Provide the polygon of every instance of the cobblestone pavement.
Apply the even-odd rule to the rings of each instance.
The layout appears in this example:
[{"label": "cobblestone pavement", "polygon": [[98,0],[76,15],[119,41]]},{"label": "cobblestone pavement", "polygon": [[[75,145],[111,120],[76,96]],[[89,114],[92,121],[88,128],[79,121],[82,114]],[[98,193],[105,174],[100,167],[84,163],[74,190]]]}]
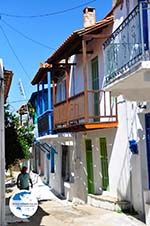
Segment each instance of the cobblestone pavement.
[{"label": "cobblestone pavement", "polygon": [[[34,192],[38,194],[39,202],[39,206],[37,211],[34,216],[24,221],[18,218],[14,217],[10,211],[7,205],[6,212],[6,219],[8,226],[65,226],[144,226],[145,224],[131,216],[128,216],[124,214],[98,208],[93,207],[88,205],[76,205],[70,202],[63,200],[58,199],[50,190],[48,186],[44,185],[40,180],[34,187]],[[16,190],[16,187],[13,188]]]}]

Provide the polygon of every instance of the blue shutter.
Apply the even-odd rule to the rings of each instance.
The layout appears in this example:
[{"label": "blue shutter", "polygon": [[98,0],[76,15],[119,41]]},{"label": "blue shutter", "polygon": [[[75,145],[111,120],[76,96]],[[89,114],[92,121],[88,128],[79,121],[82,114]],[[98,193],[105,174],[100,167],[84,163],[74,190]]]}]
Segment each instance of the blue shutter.
[{"label": "blue shutter", "polygon": [[145,46],[144,49],[147,50],[149,49],[148,40],[149,42],[148,37],[148,17],[147,13],[148,7],[148,3],[145,2],[145,0],[139,0],[139,3],[143,3],[142,4],[143,13],[142,11],[143,26],[143,37]]}]

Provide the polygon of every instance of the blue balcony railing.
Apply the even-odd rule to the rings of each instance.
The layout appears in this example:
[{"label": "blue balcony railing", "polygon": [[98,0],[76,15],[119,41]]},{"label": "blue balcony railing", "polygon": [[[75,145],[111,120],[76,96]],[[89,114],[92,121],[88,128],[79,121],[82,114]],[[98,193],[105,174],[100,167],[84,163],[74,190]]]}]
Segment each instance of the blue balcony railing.
[{"label": "blue balcony railing", "polygon": [[148,45],[148,18],[149,16],[148,3],[142,2],[141,3],[134,8],[134,9],[123,22],[105,42],[104,45],[105,68],[105,85],[109,84],[119,77],[128,70],[134,65],[141,60],[149,60],[150,58],[148,54],[147,53],[149,48]]},{"label": "blue balcony railing", "polygon": [[52,134],[54,133],[53,128],[53,111],[48,110],[41,115],[40,116],[39,118],[38,116],[38,132],[39,136],[42,136]]}]

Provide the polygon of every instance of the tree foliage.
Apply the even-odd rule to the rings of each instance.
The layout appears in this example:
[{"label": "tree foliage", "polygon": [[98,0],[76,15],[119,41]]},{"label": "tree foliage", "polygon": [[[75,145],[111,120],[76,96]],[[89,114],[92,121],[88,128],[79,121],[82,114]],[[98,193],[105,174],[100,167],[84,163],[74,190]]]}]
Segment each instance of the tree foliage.
[{"label": "tree foliage", "polygon": [[8,105],[5,109],[5,147],[6,165],[6,169],[7,169],[12,165],[16,164],[18,160],[25,159],[29,159],[30,155],[29,149],[31,146],[34,138],[33,129],[33,125],[28,125],[28,122],[27,122],[22,126],[20,125],[19,118],[18,116],[14,114],[9,111],[9,107]]}]

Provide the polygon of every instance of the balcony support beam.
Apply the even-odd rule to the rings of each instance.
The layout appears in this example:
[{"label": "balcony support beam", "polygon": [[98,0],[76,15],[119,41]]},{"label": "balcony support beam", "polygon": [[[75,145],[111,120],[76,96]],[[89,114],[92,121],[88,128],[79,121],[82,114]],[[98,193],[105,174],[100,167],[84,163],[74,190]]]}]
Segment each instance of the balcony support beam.
[{"label": "balcony support beam", "polygon": [[[65,71],[66,81],[66,94],[67,106],[67,110],[66,114],[70,113],[69,112],[69,70],[67,67]],[[66,63],[68,64],[68,59],[66,59]],[[68,123],[68,116],[67,118],[67,125]]]},{"label": "balcony support beam", "polygon": [[40,113],[40,84],[38,82],[37,87],[37,91],[38,95],[37,100],[37,112],[39,117]]},{"label": "balcony support beam", "polygon": [[42,113],[44,113],[45,109],[45,102],[44,99],[45,101],[44,94],[44,79],[42,82]]},{"label": "balcony support beam", "polygon": [[48,86],[48,110],[51,110],[52,108],[52,101],[51,88],[51,72],[47,72],[47,76]]},{"label": "balcony support beam", "polygon": [[47,72],[47,76],[48,86],[48,109],[50,112],[50,114],[48,115],[48,119],[49,125],[48,126],[49,130],[48,128],[48,134],[52,134],[53,128],[53,124],[52,109],[53,111],[52,107],[53,109],[52,102],[52,95],[51,88],[52,90],[51,85],[51,72]]},{"label": "balcony support beam", "polygon": [[86,40],[82,40],[82,44],[83,58],[83,68],[84,84],[84,96],[85,100],[84,101],[85,117],[85,121],[88,121],[88,104],[87,106],[88,100],[88,91],[87,93],[88,87],[87,81],[88,79],[88,75],[87,60],[87,55],[86,51],[87,53],[86,46]]}]

